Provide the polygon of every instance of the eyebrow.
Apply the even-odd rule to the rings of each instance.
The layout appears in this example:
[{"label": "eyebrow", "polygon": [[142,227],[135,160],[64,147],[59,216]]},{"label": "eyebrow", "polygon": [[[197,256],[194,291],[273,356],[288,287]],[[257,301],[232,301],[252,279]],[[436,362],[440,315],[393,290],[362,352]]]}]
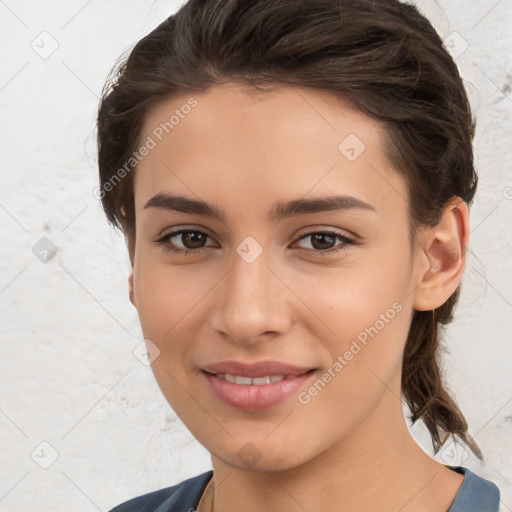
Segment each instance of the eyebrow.
[{"label": "eyebrow", "polygon": [[[300,199],[287,202],[275,202],[268,216],[271,221],[279,220],[298,215],[332,211],[341,211],[353,209],[358,209],[376,212],[375,208],[362,200],[352,196],[342,195],[331,196],[309,199]],[[188,214],[195,214],[218,219],[224,221],[225,215],[222,209],[217,206],[198,200],[179,195],[163,193],[159,193],[146,202],[144,209],[153,208],[180,212]]]}]

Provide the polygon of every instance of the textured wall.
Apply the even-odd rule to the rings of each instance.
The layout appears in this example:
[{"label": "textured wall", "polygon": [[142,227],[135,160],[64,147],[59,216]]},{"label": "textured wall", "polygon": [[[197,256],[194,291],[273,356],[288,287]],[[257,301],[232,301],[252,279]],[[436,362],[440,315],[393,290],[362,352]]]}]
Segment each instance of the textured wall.
[{"label": "textured wall", "polygon": [[[120,54],[177,8],[176,1],[48,1],[0,0],[1,45],[0,104],[2,110],[0,216],[2,230],[0,288],[1,328],[0,357],[0,511],[83,512],[106,510],[127,498],[183,480],[211,468],[207,451],[194,440],[163,399],[151,373],[132,353],[143,339],[135,310],[128,301],[127,280],[129,264],[122,238],[109,229],[93,193],[96,183],[94,122],[98,98],[107,73]],[[472,211],[472,239],[463,295],[456,322],[447,333],[448,352],[445,357],[449,382],[487,459],[484,464],[450,448],[437,456],[447,464],[461,463],[496,482],[503,491],[503,510],[512,510],[512,391],[510,366],[512,358],[511,217],[512,210],[511,129],[511,0],[442,0],[419,3],[456,56],[477,117],[476,159],[480,177],[479,192]],[[425,431],[414,427],[415,437],[429,450]]]}]

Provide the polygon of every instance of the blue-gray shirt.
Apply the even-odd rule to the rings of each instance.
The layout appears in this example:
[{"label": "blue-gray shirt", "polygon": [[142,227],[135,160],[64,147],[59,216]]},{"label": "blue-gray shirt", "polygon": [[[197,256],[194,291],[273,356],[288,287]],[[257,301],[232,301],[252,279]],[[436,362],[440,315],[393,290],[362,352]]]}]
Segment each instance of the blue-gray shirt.
[{"label": "blue-gray shirt", "polygon": [[[212,470],[186,480],[178,484],[134,498],[121,504],[109,512],[192,512],[196,510],[203,493],[214,472]],[[464,475],[464,480],[455,498],[447,512],[498,512],[500,497],[500,492],[495,484],[475,474],[466,468],[458,466],[449,468]]]}]

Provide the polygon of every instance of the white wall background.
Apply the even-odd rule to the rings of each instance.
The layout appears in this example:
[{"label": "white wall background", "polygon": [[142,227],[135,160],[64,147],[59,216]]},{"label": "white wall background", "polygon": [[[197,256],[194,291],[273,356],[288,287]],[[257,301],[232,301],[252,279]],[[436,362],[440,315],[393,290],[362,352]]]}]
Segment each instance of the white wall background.
[{"label": "white wall background", "polygon": [[[1,65],[0,69],[1,153],[0,221],[2,230],[0,288],[1,335],[0,346],[0,511],[83,512],[106,511],[123,500],[181,481],[211,468],[208,453],[190,435],[162,397],[149,367],[143,366],[131,352],[143,340],[135,310],[128,301],[127,284],[129,262],[122,237],[110,229],[92,192],[97,185],[94,124],[98,98],[108,72],[119,55],[179,7],[177,1],[93,0],[50,1],[0,0]],[[481,185],[472,212],[472,238],[464,291],[457,320],[446,336],[450,351],[445,357],[448,380],[485,455],[484,465],[462,451],[447,451],[437,456],[447,464],[463,464],[501,486],[504,510],[512,510],[512,289],[510,220],[512,211],[511,42],[512,0],[438,0],[419,4],[452,48],[469,91],[478,122],[475,150]],[[31,250],[45,236],[57,247],[57,253],[44,264]],[[415,427],[413,431],[426,450],[430,450],[424,430]]]}]

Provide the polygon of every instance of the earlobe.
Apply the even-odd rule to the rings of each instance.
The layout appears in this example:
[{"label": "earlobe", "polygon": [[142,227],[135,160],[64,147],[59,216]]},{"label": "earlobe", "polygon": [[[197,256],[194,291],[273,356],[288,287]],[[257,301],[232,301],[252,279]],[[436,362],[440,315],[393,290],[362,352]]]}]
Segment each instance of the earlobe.
[{"label": "earlobe", "polygon": [[426,230],[423,237],[423,252],[431,266],[424,273],[420,283],[415,290],[414,308],[421,311],[432,310],[442,305],[453,293],[461,281],[466,259],[466,249],[469,239],[469,213],[467,205],[461,198],[456,197],[448,202],[437,225]]},{"label": "earlobe", "polygon": [[129,288],[129,299],[132,304],[136,307],[135,299],[134,295],[133,282],[133,272],[131,272],[128,278]]}]

